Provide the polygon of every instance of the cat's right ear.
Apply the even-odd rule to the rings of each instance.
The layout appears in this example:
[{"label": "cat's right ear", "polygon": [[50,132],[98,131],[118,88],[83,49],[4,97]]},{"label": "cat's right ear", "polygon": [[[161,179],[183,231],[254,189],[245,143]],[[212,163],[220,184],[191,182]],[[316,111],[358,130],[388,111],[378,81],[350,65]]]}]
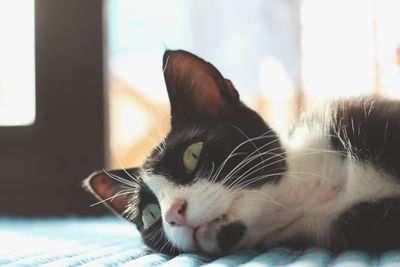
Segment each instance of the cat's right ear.
[{"label": "cat's right ear", "polygon": [[171,113],[172,125],[192,123],[198,121],[222,120],[230,117],[234,117],[238,110],[244,107],[240,101],[238,92],[230,81],[224,78],[220,72],[210,63],[195,55],[183,50],[167,50],[164,55],[163,60],[163,68],[166,85],[171,106]]},{"label": "cat's right ear", "polygon": [[128,214],[126,212],[134,196],[135,192],[137,192],[136,187],[136,182],[133,182],[133,178],[138,180],[139,174],[139,168],[133,168],[124,170],[98,171],[93,173],[82,182],[82,186],[89,192],[93,194],[97,199],[119,216],[126,218]]}]

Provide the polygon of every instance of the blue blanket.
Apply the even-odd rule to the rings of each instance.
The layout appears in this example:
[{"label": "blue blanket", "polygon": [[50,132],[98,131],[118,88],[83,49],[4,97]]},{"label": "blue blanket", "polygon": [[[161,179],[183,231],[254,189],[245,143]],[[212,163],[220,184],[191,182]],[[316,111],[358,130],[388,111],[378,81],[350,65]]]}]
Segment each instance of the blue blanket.
[{"label": "blue blanket", "polygon": [[139,234],[133,225],[112,217],[104,217],[102,218],[74,218],[52,219],[22,219],[4,218],[0,219],[0,265],[17,266],[107,266],[197,266],[203,265],[216,267],[233,266],[255,267],[268,266],[315,267],[324,266],[347,267],[381,266],[388,267],[400,266],[400,251],[390,251],[379,257],[373,257],[361,251],[347,251],[336,257],[331,257],[327,251],[315,248],[304,251],[292,251],[282,248],[278,248],[259,254],[253,251],[241,251],[234,254],[217,259],[211,259],[198,254],[183,254],[173,258],[165,255],[148,251],[145,246],[141,243]]}]

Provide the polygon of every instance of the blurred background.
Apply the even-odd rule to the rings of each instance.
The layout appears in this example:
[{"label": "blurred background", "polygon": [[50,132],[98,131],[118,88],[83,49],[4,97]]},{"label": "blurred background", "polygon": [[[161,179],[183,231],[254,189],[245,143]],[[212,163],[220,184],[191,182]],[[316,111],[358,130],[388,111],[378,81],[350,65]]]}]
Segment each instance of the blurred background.
[{"label": "blurred background", "polygon": [[165,49],[186,49],[213,63],[237,88],[243,101],[256,110],[278,130],[295,121],[311,101],[332,97],[355,96],[362,94],[377,94],[395,98],[400,98],[400,2],[396,0],[266,0],[240,1],[216,0],[144,0],[68,0],[0,0],[0,214],[22,215],[100,214],[106,212],[102,207],[90,207],[95,201],[80,188],[80,181],[93,171],[104,168],[120,168],[140,165],[149,152],[169,130],[169,104],[162,74],[162,55]]}]

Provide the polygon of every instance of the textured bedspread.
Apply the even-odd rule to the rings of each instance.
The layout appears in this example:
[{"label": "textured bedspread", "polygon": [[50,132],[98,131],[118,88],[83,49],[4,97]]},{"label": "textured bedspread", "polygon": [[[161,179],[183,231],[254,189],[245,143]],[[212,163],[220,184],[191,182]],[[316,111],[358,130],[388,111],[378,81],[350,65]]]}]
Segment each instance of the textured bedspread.
[{"label": "textured bedspread", "polygon": [[304,252],[291,251],[281,248],[272,250],[259,254],[252,251],[244,251],[216,259],[211,259],[195,254],[183,254],[174,258],[148,251],[141,242],[140,238],[133,225],[112,217],[92,218],[38,219],[20,219],[0,218],[0,265],[19,266],[119,266],[198,266],[202,265],[215,267],[234,266],[256,267],[269,266],[314,267],[324,266],[347,267],[380,266],[391,267],[400,266],[400,251],[390,251],[378,258],[372,257],[365,253],[358,251],[348,251],[333,259],[326,251],[318,249],[311,249]]}]

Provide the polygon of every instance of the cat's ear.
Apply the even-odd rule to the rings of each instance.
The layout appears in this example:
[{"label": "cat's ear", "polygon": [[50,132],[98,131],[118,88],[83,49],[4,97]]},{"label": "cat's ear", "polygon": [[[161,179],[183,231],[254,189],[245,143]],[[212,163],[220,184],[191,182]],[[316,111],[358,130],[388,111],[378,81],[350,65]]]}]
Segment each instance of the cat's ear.
[{"label": "cat's ear", "polygon": [[188,52],[182,50],[172,51],[167,49],[163,58],[164,76],[171,106],[171,114],[173,126],[176,122],[185,123],[189,123],[198,120],[204,120],[223,119],[233,115],[242,105],[240,102],[238,93],[231,82],[223,77],[219,71],[210,63]]},{"label": "cat's ear", "polygon": [[[89,192],[93,194],[96,198],[109,208],[116,214],[125,218],[126,212],[129,204],[133,197],[132,195],[135,191],[133,187],[131,186],[133,182],[131,177],[135,177],[136,180],[139,172],[139,168],[133,168],[124,170],[100,171],[93,173],[87,178],[82,182],[83,187]],[[129,191],[125,189],[130,189]]]}]

